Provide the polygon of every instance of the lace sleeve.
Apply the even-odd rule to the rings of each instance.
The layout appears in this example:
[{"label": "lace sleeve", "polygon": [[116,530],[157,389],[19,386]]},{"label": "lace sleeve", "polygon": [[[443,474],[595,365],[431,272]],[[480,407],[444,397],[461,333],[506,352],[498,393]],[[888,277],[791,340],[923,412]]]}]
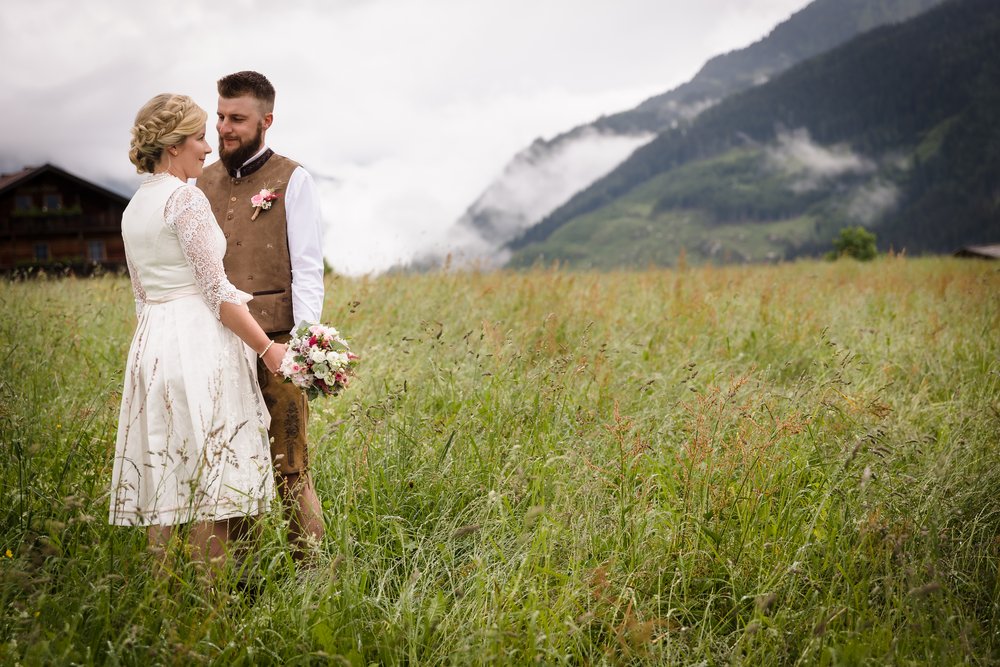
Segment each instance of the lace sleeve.
[{"label": "lace sleeve", "polygon": [[175,230],[183,253],[193,270],[195,281],[206,302],[218,319],[220,315],[221,302],[240,304],[246,303],[245,295],[237,290],[227,279],[223,265],[223,254],[219,249],[214,234],[218,233],[208,200],[200,190],[193,186],[187,185],[176,190],[168,199],[165,209],[166,224]]},{"label": "lace sleeve", "polygon": [[146,302],[146,294],[139,279],[137,272],[130,258],[126,252],[126,261],[131,283],[135,301],[136,317],[139,317]]}]

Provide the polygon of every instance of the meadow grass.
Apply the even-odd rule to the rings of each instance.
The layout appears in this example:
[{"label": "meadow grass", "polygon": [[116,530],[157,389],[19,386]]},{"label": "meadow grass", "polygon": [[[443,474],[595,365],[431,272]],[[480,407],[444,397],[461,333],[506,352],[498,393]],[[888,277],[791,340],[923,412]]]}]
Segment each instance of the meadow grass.
[{"label": "meadow grass", "polygon": [[[855,664],[991,664],[1000,660],[1000,465],[1000,274],[995,263],[889,257],[873,261],[596,273],[547,270],[328,278],[324,321],[342,329],[362,357],[361,376],[342,397],[310,403],[314,477],[325,508],[328,536],[316,566],[297,569],[289,557],[280,512],[267,516],[249,554],[214,582],[177,559],[166,576],[156,576],[142,531],[107,526],[108,492],[123,366],[135,319],[127,277],[0,283],[0,663],[5,664]],[[254,600],[232,585],[241,575],[261,584]]]}]

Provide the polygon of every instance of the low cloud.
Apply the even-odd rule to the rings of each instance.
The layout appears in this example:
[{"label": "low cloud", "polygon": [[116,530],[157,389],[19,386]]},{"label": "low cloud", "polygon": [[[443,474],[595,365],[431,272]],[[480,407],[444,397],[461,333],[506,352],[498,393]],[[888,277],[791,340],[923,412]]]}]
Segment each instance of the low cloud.
[{"label": "low cloud", "polygon": [[652,134],[630,135],[603,133],[590,127],[553,145],[537,142],[516,156],[460,221],[458,225],[474,227],[489,242],[503,243],[510,240],[557,208],[577,192],[607,173],[621,162],[637,148],[652,139]]},{"label": "low cloud", "polygon": [[847,212],[850,217],[858,222],[865,224],[871,224],[876,222],[884,215],[895,207],[899,200],[900,194],[899,189],[893,184],[879,180],[875,180],[856,190],[847,205]]},{"label": "low cloud", "polygon": [[686,104],[682,104],[672,100],[666,105],[664,110],[674,117],[668,125],[672,128],[676,128],[680,126],[682,120],[691,120],[713,106],[717,105],[720,100],[716,98],[709,98],[694,103]]},{"label": "low cloud", "polygon": [[[628,135],[605,133],[588,127],[553,144],[536,141],[533,145],[516,155],[503,172],[457,222],[451,244],[446,253],[453,262],[478,264],[485,267],[502,265],[510,256],[504,245],[538,222],[574,195],[617,166],[637,148],[652,139],[652,134]],[[444,257],[439,253],[438,262]]]},{"label": "low cloud", "polygon": [[[856,184],[859,180],[863,183],[850,188],[843,201],[843,209],[849,218],[859,223],[868,225],[876,223],[888,212],[896,206],[900,197],[900,190],[896,185],[878,176],[879,166],[876,161],[856,153],[845,145],[823,146],[813,142],[807,129],[799,129],[792,131],[779,133],[775,144],[767,149],[767,159],[771,167],[793,178],[791,188],[797,192],[807,192],[823,186],[843,177],[856,177],[851,180]],[[909,165],[898,156],[881,158],[881,162],[890,164],[896,169],[905,169]]]},{"label": "low cloud", "polygon": [[797,192],[805,192],[816,189],[831,180],[850,174],[871,174],[877,169],[874,161],[855,153],[845,146],[823,146],[812,141],[810,134],[805,128],[786,132],[780,132],[777,137],[776,144],[767,149],[767,160],[773,168],[792,177],[792,189]]}]

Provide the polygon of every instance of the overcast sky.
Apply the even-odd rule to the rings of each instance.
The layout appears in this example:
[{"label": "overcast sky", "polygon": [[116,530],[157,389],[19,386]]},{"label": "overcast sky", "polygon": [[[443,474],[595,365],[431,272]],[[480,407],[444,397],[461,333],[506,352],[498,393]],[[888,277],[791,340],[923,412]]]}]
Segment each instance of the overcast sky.
[{"label": "overcast sky", "polygon": [[190,94],[210,113],[209,138],[214,145],[215,82],[222,74],[253,68],[265,73],[278,89],[274,124],[268,134],[268,145],[308,167],[320,185],[327,228],[325,254],[335,269],[350,274],[378,272],[431,247],[447,247],[448,229],[516,153],[537,137],[548,138],[602,115],[628,109],[691,78],[708,58],[755,42],[810,0],[303,0],[298,2],[161,0],[4,0],[0,21],[0,107],[4,112],[0,141],[0,169],[6,172],[49,161],[81,176],[129,193],[140,182],[127,158],[129,132],[136,110],[157,92]]}]

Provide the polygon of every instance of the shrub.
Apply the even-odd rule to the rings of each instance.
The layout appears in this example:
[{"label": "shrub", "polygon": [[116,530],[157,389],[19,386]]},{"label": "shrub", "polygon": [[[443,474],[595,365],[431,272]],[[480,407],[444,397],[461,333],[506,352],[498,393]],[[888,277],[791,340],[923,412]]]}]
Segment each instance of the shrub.
[{"label": "shrub", "polygon": [[877,254],[875,234],[859,226],[842,228],[837,238],[833,240],[834,250],[829,256],[830,259],[838,259],[845,256],[851,257],[860,261],[867,261],[875,258]]}]

